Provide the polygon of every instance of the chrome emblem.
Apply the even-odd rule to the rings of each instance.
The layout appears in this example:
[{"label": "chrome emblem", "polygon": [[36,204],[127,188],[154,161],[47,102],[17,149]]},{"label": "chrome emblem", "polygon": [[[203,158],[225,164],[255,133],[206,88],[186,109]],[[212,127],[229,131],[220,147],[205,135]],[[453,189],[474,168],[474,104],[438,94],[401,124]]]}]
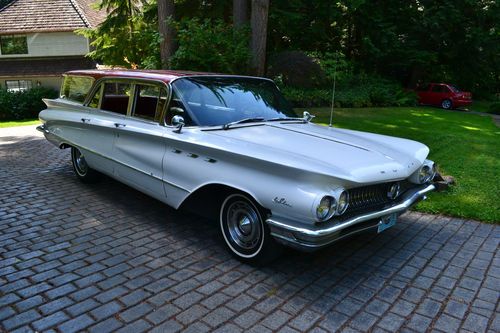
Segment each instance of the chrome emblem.
[{"label": "chrome emblem", "polygon": [[275,197],[273,200],[274,203],[282,205],[289,207],[293,207],[290,204],[289,205],[285,198],[281,198]]}]

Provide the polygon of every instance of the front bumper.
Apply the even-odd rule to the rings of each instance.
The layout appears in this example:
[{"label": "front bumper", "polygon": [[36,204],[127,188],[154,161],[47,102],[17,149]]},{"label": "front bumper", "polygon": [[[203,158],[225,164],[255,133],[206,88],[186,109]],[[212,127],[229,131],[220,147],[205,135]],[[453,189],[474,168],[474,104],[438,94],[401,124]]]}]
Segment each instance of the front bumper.
[{"label": "front bumper", "polygon": [[469,105],[473,102],[472,101],[471,99],[454,99],[452,102],[453,106],[456,107],[468,106]]},{"label": "front bumper", "polygon": [[317,225],[309,225],[291,220],[279,218],[271,217],[266,220],[271,230],[271,235],[279,242],[291,247],[310,252],[328,245],[345,237],[361,232],[377,228],[381,223],[381,218],[392,214],[400,215],[406,211],[412,206],[422,200],[426,199],[426,194],[436,189],[435,184],[430,184],[414,188],[404,193],[398,202],[392,206],[379,210],[354,216],[342,221],[331,220]]}]

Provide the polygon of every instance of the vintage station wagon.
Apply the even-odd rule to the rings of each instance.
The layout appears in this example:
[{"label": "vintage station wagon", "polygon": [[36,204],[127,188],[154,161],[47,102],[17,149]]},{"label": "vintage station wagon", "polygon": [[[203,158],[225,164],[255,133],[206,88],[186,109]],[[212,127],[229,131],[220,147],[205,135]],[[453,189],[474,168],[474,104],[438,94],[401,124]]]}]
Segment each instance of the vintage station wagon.
[{"label": "vintage station wagon", "polygon": [[311,124],[312,115],[305,112],[303,117],[298,117],[272,81],[264,78],[168,71],[90,70],[66,72],[59,99],[45,101],[48,107],[38,115],[43,123],[39,128],[48,140],[60,148],[71,148],[71,158],[76,176],[85,183],[96,181],[101,174],[106,174],[175,208],[187,207],[219,221],[221,233],[229,251],[243,262],[262,263],[276,256],[283,244],[303,250],[310,251],[326,246],[337,240],[364,231],[382,232],[396,223],[397,217],[436,188],[433,182],[436,171],[434,163],[427,159],[429,149],[423,144],[410,140]]}]

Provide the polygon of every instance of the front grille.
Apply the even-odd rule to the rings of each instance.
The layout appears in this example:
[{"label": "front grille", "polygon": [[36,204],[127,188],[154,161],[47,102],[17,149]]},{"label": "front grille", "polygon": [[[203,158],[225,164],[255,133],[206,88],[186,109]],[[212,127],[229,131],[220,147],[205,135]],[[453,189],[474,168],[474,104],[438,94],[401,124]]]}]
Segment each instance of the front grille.
[{"label": "front grille", "polygon": [[349,206],[346,213],[373,208],[377,208],[383,206],[391,201],[387,196],[388,186],[389,188],[389,182],[384,184],[380,184],[356,188],[348,190],[349,194]]}]

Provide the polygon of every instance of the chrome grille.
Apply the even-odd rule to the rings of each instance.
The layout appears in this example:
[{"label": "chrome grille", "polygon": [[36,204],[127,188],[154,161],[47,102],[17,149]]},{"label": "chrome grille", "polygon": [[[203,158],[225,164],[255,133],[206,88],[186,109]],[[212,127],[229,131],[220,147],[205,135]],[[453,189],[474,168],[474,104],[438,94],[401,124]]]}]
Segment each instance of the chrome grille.
[{"label": "chrome grille", "polygon": [[356,210],[369,208],[377,206],[381,206],[391,201],[387,196],[387,192],[389,184],[379,184],[377,185],[367,186],[348,190],[349,194],[349,206],[348,211],[352,211]]}]

